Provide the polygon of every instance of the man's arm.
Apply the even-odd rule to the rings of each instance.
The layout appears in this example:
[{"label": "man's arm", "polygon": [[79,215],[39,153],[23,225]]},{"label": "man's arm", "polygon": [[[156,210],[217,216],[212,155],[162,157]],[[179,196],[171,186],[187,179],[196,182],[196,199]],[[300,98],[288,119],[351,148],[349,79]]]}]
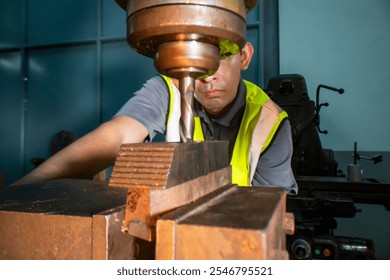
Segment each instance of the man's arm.
[{"label": "man's arm", "polygon": [[266,185],[279,186],[285,188],[286,192],[293,194],[298,194],[298,188],[291,166],[291,159],[293,152],[293,148],[290,123],[287,119],[281,125],[271,145],[265,153],[261,155],[256,170],[252,183],[253,186],[262,185]]},{"label": "man's arm", "polygon": [[139,121],[127,116],[118,116],[100,126],[60,151],[44,162],[31,172],[11,185],[17,185],[62,178],[90,178],[110,165],[114,163],[120,145],[124,143],[137,143],[142,142],[147,137],[148,133],[147,129]]}]

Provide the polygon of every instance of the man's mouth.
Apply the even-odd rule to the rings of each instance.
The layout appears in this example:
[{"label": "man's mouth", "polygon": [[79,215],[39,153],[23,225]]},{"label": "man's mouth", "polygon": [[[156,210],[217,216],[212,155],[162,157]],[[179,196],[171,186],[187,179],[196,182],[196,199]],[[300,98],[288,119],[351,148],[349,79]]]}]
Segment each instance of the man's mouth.
[{"label": "man's mouth", "polygon": [[219,89],[211,89],[213,90],[209,90],[203,91],[203,93],[206,97],[210,98],[214,98],[219,97],[221,96],[221,92],[223,92]]}]

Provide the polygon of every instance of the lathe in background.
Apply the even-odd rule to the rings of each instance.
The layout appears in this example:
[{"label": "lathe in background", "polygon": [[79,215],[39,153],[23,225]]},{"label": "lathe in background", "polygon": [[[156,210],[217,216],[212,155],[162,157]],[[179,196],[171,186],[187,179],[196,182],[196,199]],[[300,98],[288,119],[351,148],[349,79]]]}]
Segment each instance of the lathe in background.
[{"label": "lathe in background", "polygon": [[[288,248],[291,258],[298,259],[372,259],[379,258],[376,253],[375,242],[368,238],[360,237],[366,233],[356,231],[351,235],[341,235],[337,234],[339,226],[338,221],[353,223],[363,204],[382,207],[385,216],[389,216],[390,202],[390,185],[377,179],[363,176],[360,180],[349,180],[339,168],[338,163],[335,159],[334,150],[323,148],[320,140],[319,133],[328,133],[320,128],[320,109],[329,105],[328,103],[319,103],[320,88],[324,88],[342,94],[344,90],[325,85],[318,85],[315,101],[311,100],[306,85],[305,77],[298,74],[284,74],[273,77],[269,82],[267,91],[272,99],[288,112],[291,125],[293,140],[293,151],[292,165],[299,187],[299,194],[295,197],[288,197],[287,210],[295,214],[295,232],[293,236],[288,236]],[[355,144],[355,152],[349,155],[349,163],[353,161],[356,166],[357,153]],[[387,221],[378,219],[374,223],[387,226]],[[377,163],[382,156],[367,157]],[[389,252],[380,252],[388,256]]]}]

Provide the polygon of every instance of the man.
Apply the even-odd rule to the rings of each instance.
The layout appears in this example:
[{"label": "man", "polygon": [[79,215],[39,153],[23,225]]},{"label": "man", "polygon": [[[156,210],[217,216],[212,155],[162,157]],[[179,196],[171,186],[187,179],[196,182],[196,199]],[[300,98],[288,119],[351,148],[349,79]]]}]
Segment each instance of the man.
[{"label": "man", "polygon": [[[240,71],[247,70],[253,54],[253,47],[248,41],[241,50],[237,47],[221,48],[221,58],[219,70],[213,75],[196,81],[194,112],[199,117],[201,128],[200,138],[205,139],[225,140],[229,141],[229,155],[231,159],[233,177],[232,182],[242,186],[256,185],[279,186],[284,187],[287,193],[297,194],[297,187],[290,164],[292,153],[292,146],[290,126],[287,118],[287,114],[271,101],[261,89],[249,82],[242,80]],[[124,143],[135,143],[153,140],[157,133],[168,134],[166,138],[170,138],[171,129],[178,131],[178,121],[172,125],[167,119],[174,109],[169,106],[170,101],[178,91],[174,85],[178,83],[164,76],[156,76],[145,83],[143,87],[119,111],[112,119],[59,152],[13,185],[60,178],[89,178],[114,163],[120,145]]]}]

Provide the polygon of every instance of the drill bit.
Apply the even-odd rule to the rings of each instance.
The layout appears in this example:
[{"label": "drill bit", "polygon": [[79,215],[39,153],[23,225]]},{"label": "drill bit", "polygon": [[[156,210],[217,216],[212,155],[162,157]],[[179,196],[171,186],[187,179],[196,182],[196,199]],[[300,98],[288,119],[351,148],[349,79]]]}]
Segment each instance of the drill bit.
[{"label": "drill bit", "polygon": [[180,103],[181,105],[180,131],[181,142],[185,143],[192,142],[193,135],[194,129],[193,106],[195,87],[195,79],[189,76],[187,76],[179,79],[179,89],[181,97]]}]

